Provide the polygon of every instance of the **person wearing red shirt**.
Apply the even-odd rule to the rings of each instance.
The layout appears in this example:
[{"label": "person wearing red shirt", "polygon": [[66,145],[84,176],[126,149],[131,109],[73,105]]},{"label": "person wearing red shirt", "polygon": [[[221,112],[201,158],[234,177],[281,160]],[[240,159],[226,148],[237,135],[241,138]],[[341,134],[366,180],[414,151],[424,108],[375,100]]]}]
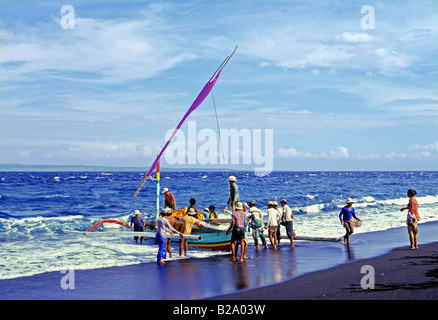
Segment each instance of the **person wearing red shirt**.
[{"label": "person wearing red shirt", "polygon": [[418,236],[418,228],[416,223],[420,221],[420,217],[418,211],[418,203],[414,196],[418,193],[414,190],[410,188],[407,192],[407,196],[409,197],[409,201],[408,205],[400,210],[401,211],[408,210],[407,219],[407,224],[409,237],[411,245],[409,249],[414,250],[419,249],[417,244]]}]

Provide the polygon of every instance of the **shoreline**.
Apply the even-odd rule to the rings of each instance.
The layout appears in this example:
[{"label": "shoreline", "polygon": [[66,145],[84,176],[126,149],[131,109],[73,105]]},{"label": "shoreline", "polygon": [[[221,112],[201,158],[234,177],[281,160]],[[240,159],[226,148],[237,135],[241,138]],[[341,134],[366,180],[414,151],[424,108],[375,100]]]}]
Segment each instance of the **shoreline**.
[{"label": "shoreline", "polygon": [[[420,250],[404,250],[399,248],[402,243],[407,248],[409,244],[407,232],[403,227],[368,233],[352,235],[353,244],[349,246],[338,243],[325,243],[302,241],[296,241],[296,247],[290,248],[285,240],[279,250],[272,249],[256,251],[253,246],[249,247],[247,255],[249,259],[243,262],[229,263],[229,254],[223,254],[212,257],[197,259],[192,258],[184,259],[168,260],[165,265],[159,266],[154,263],[74,271],[74,290],[63,289],[61,284],[69,272],[49,272],[26,277],[0,280],[0,299],[5,300],[111,300],[115,299],[126,300],[179,300],[224,299],[242,300],[249,299],[277,300],[284,299],[322,299],[317,292],[325,292],[322,285],[332,278],[332,274],[340,272],[350,272],[353,266],[362,265],[369,260],[377,266],[391,265],[387,260],[394,250],[402,255],[405,253],[418,258],[426,254],[430,256],[423,259],[421,263],[438,254],[434,249],[424,249],[437,240],[438,222],[430,222],[419,225],[419,242]],[[301,292],[313,283],[310,278],[323,283],[315,287],[315,291],[300,295],[291,295],[293,288],[301,283]],[[356,295],[333,285],[333,288],[338,288],[345,296],[340,296],[333,293],[327,293],[325,299],[342,299],[352,294]],[[356,269],[354,275],[349,277],[357,287],[363,275]],[[376,266],[376,284],[379,272]],[[389,295],[387,299],[398,299]],[[417,260],[408,260],[413,263]]]}]

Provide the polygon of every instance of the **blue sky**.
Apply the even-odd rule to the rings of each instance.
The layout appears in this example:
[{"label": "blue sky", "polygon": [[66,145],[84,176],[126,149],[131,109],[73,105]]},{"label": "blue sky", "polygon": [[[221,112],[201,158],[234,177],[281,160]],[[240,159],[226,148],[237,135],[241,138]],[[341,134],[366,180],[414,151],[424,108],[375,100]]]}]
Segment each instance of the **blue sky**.
[{"label": "blue sky", "polygon": [[[438,40],[438,3],[434,1],[259,1],[252,0],[190,1],[19,1],[3,0],[0,4],[0,102],[0,163],[132,166],[149,166],[163,145],[166,132],[175,127],[211,75],[237,44],[238,49],[213,90],[221,129],[273,129],[273,170],[438,170]],[[200,131],[205,128],[217,129],[212,98],[208,98],[190,117]],[[61,8],[66,3],[75,9],[75,29],[61,28]],[[375,13],[375,29],[364,29],[360,22],[366,14],[360,12],[363,5],[373,6]],[[187,135],[187,123],[182,129]]]}]

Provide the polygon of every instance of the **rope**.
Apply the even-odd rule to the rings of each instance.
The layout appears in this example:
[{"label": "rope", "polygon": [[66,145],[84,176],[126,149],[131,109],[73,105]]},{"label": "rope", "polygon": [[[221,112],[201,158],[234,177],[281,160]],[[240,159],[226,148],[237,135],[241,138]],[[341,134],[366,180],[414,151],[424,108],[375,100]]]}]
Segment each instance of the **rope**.
[{"label": "rope", "polygon": [[222,159],[224,160],[223,163],[225,170],[225,176],[227,183],[227,188],[229,189],[227,176],[228,178],[228,172],[224,155],[223,151],[223,147],[222,142],[221,133],[219,121],[217,111],[213,89],[211,93],[215,112],[216,121],[218,132],[220,143],[220,153],[223,158]]}]

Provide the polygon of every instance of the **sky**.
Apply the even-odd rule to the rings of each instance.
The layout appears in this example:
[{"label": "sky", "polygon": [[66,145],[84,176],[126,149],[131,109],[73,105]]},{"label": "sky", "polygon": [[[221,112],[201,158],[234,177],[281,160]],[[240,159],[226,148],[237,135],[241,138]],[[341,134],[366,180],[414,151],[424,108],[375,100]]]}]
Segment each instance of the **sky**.
[{"label": "sky", "polygon": [[[273,170],[438,170],[438,1],[316,1],[201,0],[147,1],[17,1],[1,0],[0,8],[0,162],[39,165],[95,165],[148,168],[164,145],[169,131],[174,129],[200,91],[220,64],[238,45],[238,49],[222,73],[212,93],[190,117],[162,162],[164,168],[200,168],[251,169],[266,166]],[[238,147],[224,146],[218,137],[228,131],[242,135]],[[182,149],[186,153],[176,162],[174,156]]]}]

